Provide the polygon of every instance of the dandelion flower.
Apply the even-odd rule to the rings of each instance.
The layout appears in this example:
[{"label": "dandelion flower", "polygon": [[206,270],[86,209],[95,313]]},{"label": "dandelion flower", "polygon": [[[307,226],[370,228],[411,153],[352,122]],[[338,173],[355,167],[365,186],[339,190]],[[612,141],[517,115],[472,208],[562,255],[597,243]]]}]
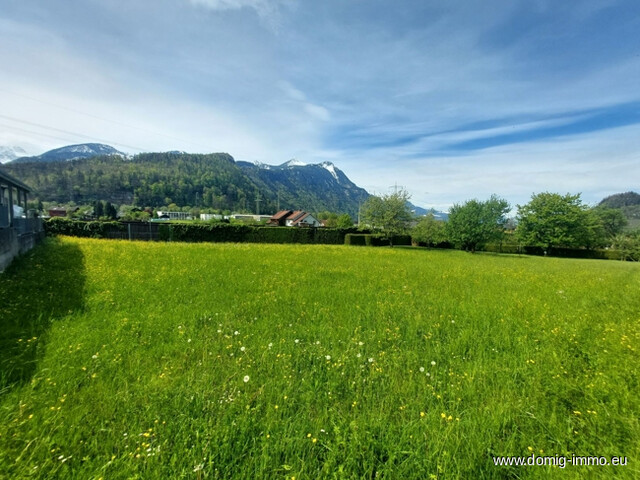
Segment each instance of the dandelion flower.
[{"label": "dandelion flower", "polygon": [[245,375],[243,378],[244,383],[245,383],[249,382],[250,378],[249,375]]}]

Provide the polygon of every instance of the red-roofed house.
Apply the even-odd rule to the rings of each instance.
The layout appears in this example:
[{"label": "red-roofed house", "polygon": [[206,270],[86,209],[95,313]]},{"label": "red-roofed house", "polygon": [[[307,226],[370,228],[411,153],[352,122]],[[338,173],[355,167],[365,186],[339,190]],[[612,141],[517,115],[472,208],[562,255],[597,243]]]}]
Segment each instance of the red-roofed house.
[{"label": "red-roofed house", "polygon": [[318,227],[322,226],[321,222],[316,219],[309,213],[302,211],[281,210],[277,213],[268,221],[267,225],[278,226],[301,227]]}]

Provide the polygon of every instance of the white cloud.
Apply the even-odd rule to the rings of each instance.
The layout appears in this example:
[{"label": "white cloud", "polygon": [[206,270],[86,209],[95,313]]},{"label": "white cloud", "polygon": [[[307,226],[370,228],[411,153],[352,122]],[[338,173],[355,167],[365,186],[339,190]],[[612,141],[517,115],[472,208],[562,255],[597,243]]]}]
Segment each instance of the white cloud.
[{"label": "white cloud", "polygon": [[281,13],[283,9],[288,8],[294,5],[295,0],[189,0],[192,4],[204,7],[213,10],[224,11],[248,9],[254,10],[263,22],[272,29],[278,29],[281,19]]},{"label": "white cloud", "polygon": [[472,198],[485,199],[494,193],[507,199],[513,206],[528,202],[532,193],[547,191],[562,193],[582,193],[582,200],[594,205],[607,195],[637,189],[640,169],[640,124],[541,141],[499,146],[454,157],[444,156],[417,158],[407,160],[393,154],[391,150],[368,156],[368,161],[351,157],[340,166],[356,183],[378,193],[388,193],[388,187],[395,182],[406,187],[413,196],[413,204],[445,210],[455,203],[460,203]]},{"label": "white cloud", "polygon": [[[497,192],[515,203],[524,201],[538,190],[581,191],[595,202],[604,190],[606,194],[639,187],[628,184],[637,172],[638,129],[631,127],[488,148],[454,156],[444,153],[451,144],[557,127],[581,120],[581,112],[639,101],[640,56],[626,54],[638,37],[622,17],[613,30],[591,30],[585,39],[615,37],[616,42],[604,45],[595,63],[568,47],[577,27],[598,18],[607,0],[584,1],[579,9],[545,0],[530,18],[520,14],[531,6],[526,1],[496,0],[494,8],[461,0],[448,2],[407,2],[406,8],[380,2],[330,0],[304,3],[291,0],[182,0],[133,2],[97,0],[53,7],[50,2],[7,2],[0,20],[0,95],[1,115],[30,123],[0,119],[0,144],[40,144],[43,149],[94,139],[134,152],[123,144],[146,150],[227,151],[238,159],[280,163],[294,156],[308,163],[331,160],[358,184],[383,193],[396,182],[412,190],[415,204],[440,207]],[[535,49],[550,38],[559,42],[557,49]],[[526,31],[513,31],[512,24],[523,20]],[[558,13],[559,20],[538,21]]]}]

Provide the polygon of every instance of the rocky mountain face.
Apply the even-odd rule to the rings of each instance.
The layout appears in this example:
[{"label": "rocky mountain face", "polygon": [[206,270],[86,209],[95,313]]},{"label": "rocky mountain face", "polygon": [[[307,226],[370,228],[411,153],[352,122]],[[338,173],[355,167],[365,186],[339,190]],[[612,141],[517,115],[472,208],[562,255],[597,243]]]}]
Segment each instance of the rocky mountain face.
[{"label": "rocky mountain face", "polygon": [[326,210],[338,212],[347,212],[353,215],[357,215],[358,206],[366,200],[369,196],[368,192],[354,184],[343,172],[330,162],[306,165],[298,160],[292,160],[277,166],[244,162],[236,163],[247,176],[266,191],[275,192],[280,208],[310,209],[304,206],[309,204],[323,206],[316,210]]}]

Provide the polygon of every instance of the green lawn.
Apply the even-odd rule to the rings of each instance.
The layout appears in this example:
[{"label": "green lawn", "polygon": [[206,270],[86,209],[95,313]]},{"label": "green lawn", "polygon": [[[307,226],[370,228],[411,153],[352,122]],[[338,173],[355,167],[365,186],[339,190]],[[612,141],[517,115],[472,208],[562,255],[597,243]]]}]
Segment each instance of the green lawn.
[{"label": "green lawn", "polygon": [[[144,243],[63,238],[48,240],[0,275],[0,478],[156,479],[165,478],[393,478],[547,478],[551,472],[567,478],[638,478],[640,474],[640,266],[634,263],[493,255],[417,249],[290,245]],[[532,456],[574,455],[627,456],[627,466],[495,467],[492,455]]]}]

